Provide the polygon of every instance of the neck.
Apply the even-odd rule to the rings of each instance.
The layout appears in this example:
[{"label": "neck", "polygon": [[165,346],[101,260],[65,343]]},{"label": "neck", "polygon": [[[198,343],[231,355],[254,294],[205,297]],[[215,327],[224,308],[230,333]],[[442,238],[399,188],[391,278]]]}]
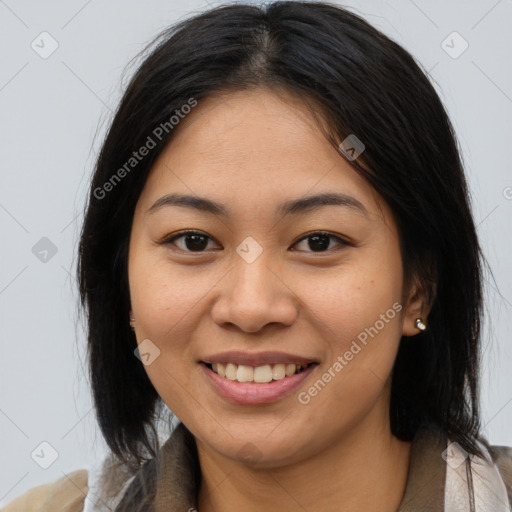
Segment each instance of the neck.
[{"label": "neck", "polygon": [[202,479],[198,500],[199,512],[238,512],[242,510],[249,512],[277,512],[296,510],[314,510],[318,512],[352,512],[377,509],[381,512],[396,512],[403,498],[407,481],[411,443],[401,441],[391,434],[390,427],[375,429],[375,423],[369,422],[368,426],[359,426],[326,450],[308,459],[284,467],[259,469],[222,457],[203,446],[199,448]]}]

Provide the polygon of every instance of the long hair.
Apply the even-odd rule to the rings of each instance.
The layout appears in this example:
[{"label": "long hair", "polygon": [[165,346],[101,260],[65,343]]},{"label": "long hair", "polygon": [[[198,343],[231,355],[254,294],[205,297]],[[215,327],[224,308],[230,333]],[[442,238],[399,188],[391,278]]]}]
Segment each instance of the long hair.
[{"label": "long hair", "polygon": [[[437,425],[469,453],[482,455],[476,441],[480,434],[479,397],[479,371],[483,256],[478,240],[458,144],[447,113],[426,73],[407,51],[354,13],[330,3],[280,1],[261,6],[223,5],[181,21],[157,36],[128,84],[102,146],[93,174],[79,246],[78,272],[81,303],[87,319],[90,375],[98,423],[111,452],[134,469],[155,456],[159,448],[155,424],[165,407],[133,352],[137,345],[127,321],[130,304],[127,273],[128,242],[135,206],[154,162],[173,135],[170,119],[186,106],[218,92],[258,87],[283,88],[297,95],[326,126],[325,137],[335,146],[352,133],[365,143],[365,151],[350,164],[390,205],[399,231],[405,286],[418,279],[431,305],[428,330],[410,339],[402,338],[392,374],[390,421],[393,434],[400,439],[411,441],[420,426]],[[150,134],[156,146],[141,161],[131,162],[132,154],[147,143]]]}]

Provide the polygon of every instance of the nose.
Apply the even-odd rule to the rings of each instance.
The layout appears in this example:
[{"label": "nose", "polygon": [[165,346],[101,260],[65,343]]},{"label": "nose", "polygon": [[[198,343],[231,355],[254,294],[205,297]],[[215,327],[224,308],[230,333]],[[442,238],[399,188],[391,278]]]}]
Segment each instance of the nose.
[{"label": "nose", "polygon": [[248,333],[254,333],[259,331],[269,324],[281,324],[286,327],[292,325],[298,314],[298,301],[295,294],[291,288],[292,284],[279,270],[279,265],[271,265],[270,259],[264,256],[265,252],[250,264],[242,258],[237,256],[233,267],[219,284],[219,296],[213,306],[211,312],[213,320],[221,326],[233,325]]}]

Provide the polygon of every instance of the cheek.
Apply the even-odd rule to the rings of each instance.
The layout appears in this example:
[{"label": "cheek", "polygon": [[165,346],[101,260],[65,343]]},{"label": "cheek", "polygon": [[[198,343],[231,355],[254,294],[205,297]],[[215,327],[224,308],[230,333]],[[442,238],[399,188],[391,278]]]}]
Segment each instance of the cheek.
[{"label": "cheek", "polygon": [[174,411],[181,411],[187,408],[185,389],[190,389],[190,385],[194,378],[195,362],[195,354],[190,353],[194,347],[189,340],[198,323],[197,314],[201,306],[201,300],[212,285],[206,273],[175,266],[169,260],[154,253],[134,250],[129,263],[129,276],[131,303],[136,321],[136,332],[138,344],[148,339],[158,348],[159,354],[152,363],[143,367],[156,390],[168,407]]},{"label": "cheek", "polygon": [[156,255],[154,251],[134,251],[130,260],[129,275],[131,303],[140,333],[163,343],[166,336],[179,340],[177,333],[184,331],[193,318],[195,309],[200,308],[201,302],[216,283],[210,272],[203,272],[197,267],[179,266],[173,263],[161,253]]},{"label": "cheek", "polygon": [[397,324],[397,306],[392,307],[400,298],[401,291],[400,268],[396,268],[391,264],[376,267],[374,263],[366,265],[362,261],[359,265],[345,266],[327,273],[318,274],[317,278],[306,278],[295,281],[295,290],[298,295],[304,298],[303,305],[305,315],[309,316],[310,320],[318,324],[321,330],[343,350],[344,345],[377,322],[380,331],[382,327],[381,315],[386,315],[386,327],[392,324]]},{"label": "cheek", "polygon": [[360,259],[357,265],[348,265],[343,269],[338,269],[336,273],[314,283],[304,280],[301,289],[304,297],[308,297],[307,306],[311,308],[310,317],[315,323],[329,355],[325,364],[324,372],[330,370],[330,374],[325,376],[325,381],[333,382],[327,386],[331,389],[318,401],[338,400],[346,404],[351,402],[351,398],[359,397],[362,407],[365,395],[370,402],[380,393],[390,374],[401,337],[402,328],[401,313],[403,306],[400,302],[401,292],[401,262],[395,250],[381,251],[379,258],[375,255]]},{"label": "cheek", "polygon": [[163,254],[157,254],[153,251],[134,253],[130,265],[130,285],[131,303],[136,321],[136,332],[138,343],[148,338],[159,349],[159,355],[151,364],[145,366],[145,370],[154,387],[170,409],[176,412],[187,410],[187,400],[190,400],[190,390],[194,388],[195,379],[199,378],[197,360],[199,356],[198,350],[199,328],[208,312],[206,308],[210,296],[223,274],[206,267],[178,265],[172,262]]}]

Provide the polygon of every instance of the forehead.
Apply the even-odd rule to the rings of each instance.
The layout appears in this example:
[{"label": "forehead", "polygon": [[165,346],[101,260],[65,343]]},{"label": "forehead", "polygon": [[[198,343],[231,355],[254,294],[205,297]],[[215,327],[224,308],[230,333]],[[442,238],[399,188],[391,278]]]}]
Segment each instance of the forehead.
[{"label": "forehead", "polygon": [[202,100],[176,127],[172,139],[159,157],[151,171],[141,198],[148,208],[163,195],[177,193],[208,197],[219,202],[250,207],[257,205],[269,206],[272,202],[281,204],[288,199],[319,193],[332,192],[353,196],[370,211],[380,211],[378,195],[368,182],[361,177],[328,141],[306,105],[294,95],[256,88],[208,97]]}]

